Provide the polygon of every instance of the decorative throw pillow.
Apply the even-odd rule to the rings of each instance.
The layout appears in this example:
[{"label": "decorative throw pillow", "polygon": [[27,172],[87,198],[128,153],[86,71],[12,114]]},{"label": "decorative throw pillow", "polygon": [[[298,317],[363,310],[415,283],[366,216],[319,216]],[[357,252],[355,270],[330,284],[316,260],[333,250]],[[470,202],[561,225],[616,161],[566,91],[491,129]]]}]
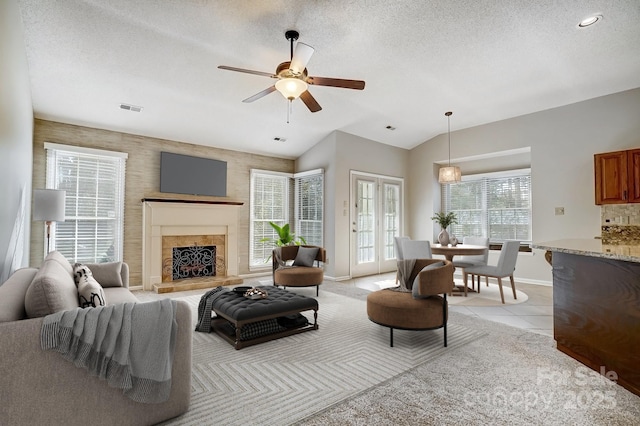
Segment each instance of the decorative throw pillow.
[{"label": "decorative throw pillow", "polygon": [[77,289],[72,274],[72,269],[71,265],[66,265],[58,259],[49,258],[49,255],[39,268],[27,290],[24,299],[25,309],[29,318],[43,317],[56,312],[73,309],[78,307],[78,296]]},{"label": "decorative throw pillow", "polygon": [[85,265],[78,263],[74,264],[74,279],[78,289],[79,304],[81,308],[106,306],[106,301],[104,291],[102,287],[93,276],[92,271]]},{"label": "decorative throw pillow", "polygon": [[[419,272],[415,278],[413,283],[412,292],[413,298],[419,299],[420,298],[427,298],[431,296],[428,296],[419,294],[420,287],[419,276]],[[443,262],[437,262],[428,265],[423,268],[420,272],[434,269],[444,266],[446,264]]]},{"label": "decorative throw pillow", "polygon": [[88,264],[86,265],[91,271],[96,281],[104,288],[111,287],[123,287],[123,283],[121,274],[122,266],[122,261],[114,262]]},{"label": "decorative throw pillow", "polygon": [[69,261],[58,251],[53,251],[49,253],[48,253],[44,261],[54,261],[58,262],[71,276],[73,273],[72,268],[73,268]]},{"label": "decorative throw pillow", "polygon": [[318,248],[304,247],[300,246],[293,264],[295,266],[305,266],[309,267],[313,266],[313,263],[318,253]]}]

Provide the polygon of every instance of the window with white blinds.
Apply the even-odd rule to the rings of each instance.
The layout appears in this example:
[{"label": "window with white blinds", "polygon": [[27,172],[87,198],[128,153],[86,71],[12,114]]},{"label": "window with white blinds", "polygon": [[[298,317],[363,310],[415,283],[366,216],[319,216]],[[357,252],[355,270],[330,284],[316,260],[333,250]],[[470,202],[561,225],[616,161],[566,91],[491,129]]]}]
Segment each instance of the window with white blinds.
[{"label": "window with white blinds", "polygon": [[126,159],[128,155],[124,153],[55,144],[45,143],[47,154],[47,167],[46,188],[66,190],[65,209],[65,221],[56,223],[55,233],[51,235],[51,248],[59,251],[72,262],[89,263],[97,263],[115,261],[121,261],[123,257],[124,191]]},{"label": "window with white blinds", "polygon": [[[274,246],[271,240],[277,239],[278,235],[268,222],[273,222],[281,226],[288,223],[295,235],[304,237],[307,244],[323,246],[323,211],[324,177],[322,169],[292,175],[292,174],[259,170],[251,170],[250,219],[250,239],[249,262],[250,269],[261,269],[267,267]],[[294,222],[289,222],[290,207],[293,206]],[[293,191],[290,190],[293,185]]]},{"label": "window with white blinds", "polygon": [[489,237],[491,243],[498,243],[507,240],[518,240],[524,242],[531,242],[532,237],[531,222],[531,174],[530,169],[525,169],[505,172],[463,176],[462,182],[455,184],[441,185],[442,205],[445,212],[455,212],[459,223],[449,226],[449,233],[461,238],[465,236],[478,236]]},{"label": "window with white blinds", "polygon": [[323,212],[324,176],[322,171],[312,171],[314,172],[296,174],[294,178],[295,184],[295,225],[296,235],[302,236],[309,245],[323,246]]},{"label": "window with white blinds", "polygon": [[262,242],[263,239],[277,239],[278,235],[268,222],[273,222],[281,226],[288,222],[289,202],[289,186],[290,174],[265,171],[251,170],[250,217],[250,267],[264,267],[271,254],[273,247],[272,242]]}]

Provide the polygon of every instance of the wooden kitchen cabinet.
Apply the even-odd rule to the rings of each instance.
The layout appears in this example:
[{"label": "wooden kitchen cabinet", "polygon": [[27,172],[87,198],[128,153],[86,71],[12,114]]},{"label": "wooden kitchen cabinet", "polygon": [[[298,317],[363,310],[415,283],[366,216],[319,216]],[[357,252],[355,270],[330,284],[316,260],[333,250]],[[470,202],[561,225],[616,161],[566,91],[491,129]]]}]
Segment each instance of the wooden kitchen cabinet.
[{"label": "wooden kitchen cabinet", "polygon": [[640,149],[632,149],[634,150],[619,151],[594,155],[595,177],[595,195],[596,205],[609,204],[640,203]]}]

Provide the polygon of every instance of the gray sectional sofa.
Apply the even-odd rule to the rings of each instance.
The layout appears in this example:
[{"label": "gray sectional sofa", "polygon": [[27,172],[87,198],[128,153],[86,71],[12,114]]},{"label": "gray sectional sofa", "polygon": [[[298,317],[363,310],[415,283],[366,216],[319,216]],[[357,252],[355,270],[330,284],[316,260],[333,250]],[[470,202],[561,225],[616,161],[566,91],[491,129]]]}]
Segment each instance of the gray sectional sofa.
[{"label": "gray sectional sofa", "polygon": [[[150,425],[175,417],[188,410],[191,391],[192,316],[189,306],[184,302],[178,301],[174,319],[178,324],[171,374],[171,392],[168,401],[156,404],[137,403],[124,395],[122,389],[109,387],[106,381],[92,376],[83,368],[79,368],[55,351],[41,350],[41,329],[44,316],[57,311],[77,308],[79,304],[71,265],[59,252],[51,252],[38,268],[26,268],[16,271],[0,288],[0,425],[87,425]],[[107,305],[139,301],[129,289],[128,267],[126,263],[114,263],[89,265],[97,281],[103,286]]]}]

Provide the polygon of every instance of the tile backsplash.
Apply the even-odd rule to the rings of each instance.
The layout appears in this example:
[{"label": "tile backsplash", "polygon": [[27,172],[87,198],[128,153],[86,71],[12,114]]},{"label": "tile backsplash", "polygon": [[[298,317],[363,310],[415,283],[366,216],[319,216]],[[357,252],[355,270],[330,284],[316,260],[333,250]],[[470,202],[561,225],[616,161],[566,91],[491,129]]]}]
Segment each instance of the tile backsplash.
[{"label": "tile backsplash", "polygon": [[623,204],[619,205],[601,205],[601,221],[602,239],[604,244],[617,244],[621,243],[630,244],[640,244],[640,204]]}]

